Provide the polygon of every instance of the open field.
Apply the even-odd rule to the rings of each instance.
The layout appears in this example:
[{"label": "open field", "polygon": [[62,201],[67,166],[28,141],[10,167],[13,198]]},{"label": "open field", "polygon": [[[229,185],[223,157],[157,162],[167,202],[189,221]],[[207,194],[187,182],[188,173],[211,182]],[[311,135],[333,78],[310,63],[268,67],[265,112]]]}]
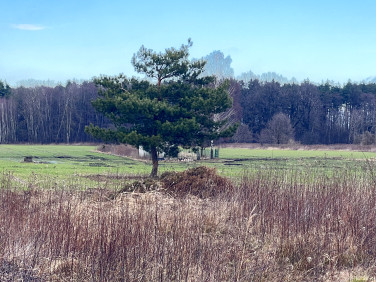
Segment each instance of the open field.
[{"label": "open field", "polygon": [[356,173],[362,173],[365,167],[368,169],[373,166],[376,159],[376,153],[372,151],[333,150],[324,149],[318,150],[300,149],[262,148],[258,147],[253,149],[245,148],[220,148],[221,165],[217,167],[223,174],[229,176],[234,175],[238,175],[245,171],[250,172],[262,169],[269,169],[278,170],[284,173],[291,171],[311,171],[312,175],[323,174],[329,176],[339,171],[346,170]]},{"label": "open field", "polygon": [[[26,181],[31,177],[48,178],[55,178],[59,180],[72,181],[72,175],[77,179],[93,175],[134,175],[143,176],[148,175],[151,169],[151,162],[136,160],[121,156],[101,153],[96,150],[96,146],[39,145],[0,145],[0,170],[4,173],[11,173],[16,177]],[[316,173],[331,173],[337,170],[343,170],[362,171],[364,167],[372,166],[376,156],[376,152],[368,151],[333,150],[302,150],[257,148],[253,149],[245,148],[220,148],[219,159],[209,160],[203,160],[196,162],[179,162],[166,160],[160,162],[160,173],[167,171],[180,171],[190,167],[203,166],[216,167],[220,174],[235,178],[241,177],[244,172],[253,172],[262,169],[270,169],[286,171],[308,169]],[[33,156],[34,163],[23,163],[24,156]]]},{"label": "open field", "polygon": [[[122,173],[125,173],[127,169],[131,169],[136,173],[142,164],[125,158],[102,154],[95,151],[96,146],[76,146],[54,145],[0,145],[0,168],[3,170],[10,170],[19,175],[25,175],[32,172],[44,174],[64,176],[70,176],[75,173],[94,173],[99,171],[104,171],[108,170],[112,172],[118,169],[122,169]],[[28,163],[22,162],[25,156],[33,156],[33,163]]]}]

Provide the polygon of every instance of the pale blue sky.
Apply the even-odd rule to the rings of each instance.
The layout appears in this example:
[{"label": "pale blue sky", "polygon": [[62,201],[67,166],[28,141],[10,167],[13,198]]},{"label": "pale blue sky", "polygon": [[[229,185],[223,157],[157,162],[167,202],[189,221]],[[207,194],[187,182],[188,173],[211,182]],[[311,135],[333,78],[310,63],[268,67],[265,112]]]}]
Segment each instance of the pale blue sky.
[{"label": "pale blue sky", "polygon": [[318,82],[328,79],[343,83],[350,79],[356,82],[376,74],[376,1],[322,0],[310,1],[298,0],[230,1],[224,0],[210,1],[206,0],[176,1],[65,0],[0,0],[0,79],[13,83],[27,78],[61,81],[74,78],[79,79],[88,79],[101,74],[114,75],[121,72],[129,76],[134,74],[133,68],[130,62],[132,56],[142,44],[159,52],[168,47],[178,47],[190,37],[195,42],[191,50],[191,57],[200,58],[217,49],[232,57],[235,75],[251,70],[257,74],[269,71],[274,71],[290,78],[294,76],[299,80],[308,79]]}]

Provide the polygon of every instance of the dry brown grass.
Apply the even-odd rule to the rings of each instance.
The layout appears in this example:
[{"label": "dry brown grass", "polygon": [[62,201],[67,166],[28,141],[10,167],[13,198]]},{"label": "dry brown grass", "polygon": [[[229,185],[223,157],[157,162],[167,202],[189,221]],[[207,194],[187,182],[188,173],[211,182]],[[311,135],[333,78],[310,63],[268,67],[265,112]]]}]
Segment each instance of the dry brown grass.
[{"label": "dry brown grass", "polygon": [[126,156],[130,158],[137,159],[141,159],[143,158],[139,157],[139,153],[138,149],[132,146],[124,144],[117,145],[111,144],[105,144],[97,147],[97,150],[103,153],[107,153],[120,156]]},{"label": "dry brown grass", "polygon": [[271,171],[261,171],[253,175],[246,175],[239,185],[233,187],[231,193],[222,193],[206,198],[187,194],[183,197],[173,197],[161,192],[133,193],[119,193],[115,198],[113,191],[102,189],[83,191],[64,190],[60,189],[21,191],[3,184],[0,193],[0,281],[11,281],[9,277],[17,278],[24,277],[24,281],[250,281],[335,281],[353,272],[359,277],[373,278],[375,273],[376,241],[376,190],[371,181],[345,172],[332,178],[322,177],[310,182],[310,175],[297,173],[287,177]]}]

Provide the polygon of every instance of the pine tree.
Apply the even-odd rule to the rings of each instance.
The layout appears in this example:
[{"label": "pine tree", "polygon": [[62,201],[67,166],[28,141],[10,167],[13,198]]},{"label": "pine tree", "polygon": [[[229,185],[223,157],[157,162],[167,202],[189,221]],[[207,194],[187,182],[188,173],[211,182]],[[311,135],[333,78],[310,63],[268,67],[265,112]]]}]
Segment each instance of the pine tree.
[{"label": "pine tree", "polygon": [[[99,88],[99,98],[92,103],[97,111],[102,113],[113,122],[115,129],[108,129],[96,127],[92,124],[85,129],[95,137],[107,141],[112,141],[142,147],[151,154],[153,166],[150,176],[156,178],[158,171],[158,152],[164,152],[171,155],[177,152],[178,146],[189,147],[203,146],[209,140],[232,135],[236,129],[236,125],[223,130],[226,121],[213,121],[213,115],[224,111],[231,107],[232,102],[228,92],[228,83],[224,83],[218,87],[214,87],[214,77],[200,77],[206,62],[200,61],[193,62],[188,61],[189,51],[192,43],[189,39],[187,45],[182,45],[180,49],[170,48],[161,53],[157,53],[142,46],[132,59],[132,63],[136,71],[147,76],[150,80],[128,79],[122,75],[115,77],[104,76],[94,81]],[[150,79],[156,79],[154,84]]]},{"label": "pine tree", "polygon": [[11,94],[11,89],[9,85],[1,81],[0,82],[0,97],[3,97],[8,98]]}]

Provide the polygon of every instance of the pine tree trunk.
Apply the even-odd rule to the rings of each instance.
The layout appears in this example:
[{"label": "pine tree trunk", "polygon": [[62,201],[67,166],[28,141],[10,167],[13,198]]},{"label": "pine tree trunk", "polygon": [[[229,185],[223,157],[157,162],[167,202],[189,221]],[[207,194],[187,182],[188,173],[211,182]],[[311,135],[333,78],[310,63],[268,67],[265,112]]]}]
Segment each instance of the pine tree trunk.
[{"label": "pine tree trunk", "polygon": [[158,155],[156,147],[152,146],[151,149],[152,165],[153,165],[152,170],[150,176],[150,177],[154,178],[157,177],[158,169]]}]

